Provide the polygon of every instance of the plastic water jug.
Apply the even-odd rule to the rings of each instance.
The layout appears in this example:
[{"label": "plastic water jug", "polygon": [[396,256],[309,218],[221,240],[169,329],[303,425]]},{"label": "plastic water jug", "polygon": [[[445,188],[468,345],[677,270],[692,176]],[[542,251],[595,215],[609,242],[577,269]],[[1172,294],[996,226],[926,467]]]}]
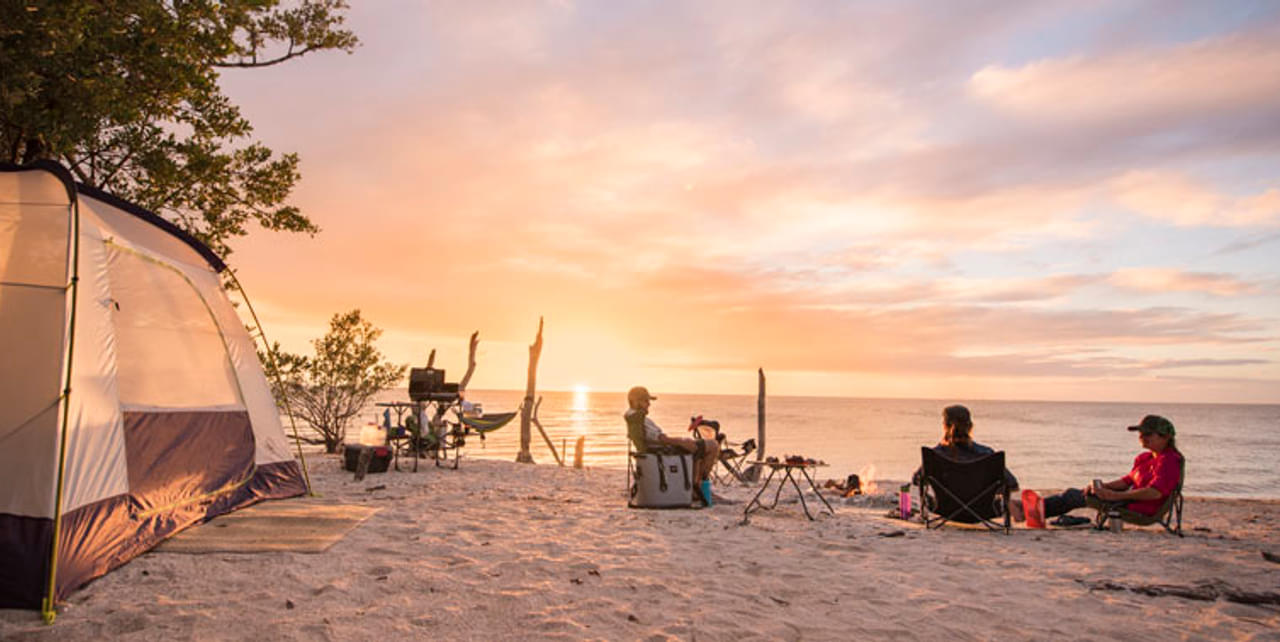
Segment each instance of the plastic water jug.
[{"label": "plastic water jug", "polygon": [[377,446],[385,444],[384,430],[382,427],[374,423],[368,423],[362,429],[360,435],[360,444],[366,446]]}]

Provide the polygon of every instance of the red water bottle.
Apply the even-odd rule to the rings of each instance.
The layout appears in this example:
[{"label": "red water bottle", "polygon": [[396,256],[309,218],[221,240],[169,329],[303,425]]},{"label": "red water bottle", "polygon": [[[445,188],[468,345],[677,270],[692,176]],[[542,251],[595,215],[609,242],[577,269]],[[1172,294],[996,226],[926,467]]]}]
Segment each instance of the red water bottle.
[{"label": "red water bottle", "polygon": [[910,485],[903,485],[900,487],[899,498],[899,510],[901,519],[906,520],[910,519],[911,508]]}]

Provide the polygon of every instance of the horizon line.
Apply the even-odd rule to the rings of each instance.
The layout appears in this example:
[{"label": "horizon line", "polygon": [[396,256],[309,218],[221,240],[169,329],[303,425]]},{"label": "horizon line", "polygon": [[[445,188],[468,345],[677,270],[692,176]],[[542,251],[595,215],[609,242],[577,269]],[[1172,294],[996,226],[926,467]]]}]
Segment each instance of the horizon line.
[{"label": "horizon line", "polygon": [[[1255,402],[1174,401],[1128,400],[1118,401],[994,398],[975,397],[967,399],[967,403],[980,402],[1054,403],[1097,404],[1127,404],[1131,405],[1146,404],[1220,406],[1280,406],[1280,400]],[[766,395],[766,398],[840,399],[874,401],[925,401],[947,403],[964,402],[958,399],[947,399],[927,397],[904,397],[882,396],[877,397],[832,395],[783,394]],[[729,393],[667,392],[664,396],[681,396],[758,397],[753,394]],[[473,391],[484,392],[523,393],[522,389],[486,388],[473,388]],[[602,390],[589,389],[586,394],[626,395],[626,391]],[[568,394],[578,394],[577,390],[549,389],[538,393],[548,392]],[[398,386],[387,390],[407,390],[408,386]]]}]

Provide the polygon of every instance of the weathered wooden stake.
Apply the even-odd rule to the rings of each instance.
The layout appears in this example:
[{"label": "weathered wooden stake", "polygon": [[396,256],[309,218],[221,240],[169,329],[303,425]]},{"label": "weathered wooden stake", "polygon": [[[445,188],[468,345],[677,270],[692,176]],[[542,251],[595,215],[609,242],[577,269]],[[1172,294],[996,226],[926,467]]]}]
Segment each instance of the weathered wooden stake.
[{"label": "weathered wooden stake", "polygon": [[433,348],[430,353],[426,367],[428,368],[432,368],[434,364],[434,360],[436,355],[436,350]]},{"label": "weathered wooden stake", "polygon": [[366,475],[372,461],[374,451],[373,447],[363,446],[361,451],[358,456],[357,467],[354,476],[354,481],[362,481]]},{"label": "weathered wooden stake", "polygon": [[583,469],[583,461],[585,436],[579,436],[576,442],[574,461],[574,469]]},{"label": "weathered wooden stake", "polygon": [[545,431],[538,417],[538,410],[542,401],[541,395],[535,404],[532,419],[533,424],[537,427],[546,444],[560,466],[564,466],[564,452],[558,453],[554,447],[553,443]]},{"label": "weathered wooden stake", "polygon": [[762,367],[758,371],[758,379],[759,383],[758,394],[758,424],[757,451],[756,458],[758,462],[765,458],[766,441],[766,380]]},{"label": "weathered wooden stake", "polygon": [[529,361],[526,393],[521,410],[521,448],[515,460],[520,463],[534,463],[530,450],[532,417],[534,409],[534,397],[536,390],[536,372],[542,346],[542,336],[544,321],[540,316],[539,327],[535,342],[529,348]]},{"label": "weathered wooden stake", "polygon": [[467,370],[459,384],[459,391],[464,393],[476,367],[476,354],[478,343],[478,331],[474,331],[470,338],[468,362]]},{"label": "weathered wooden stake", "polygon": [[[765,456],[766,412],[766,391],[765,376],[761,367],[758,371],[758,381],[759,381],[757,410],[758,414],[758,425],[756,461],[761,462]],[[758,481],[763,467],[759,465],[752,465],[743,471],[742,479],[753,482]]]}]

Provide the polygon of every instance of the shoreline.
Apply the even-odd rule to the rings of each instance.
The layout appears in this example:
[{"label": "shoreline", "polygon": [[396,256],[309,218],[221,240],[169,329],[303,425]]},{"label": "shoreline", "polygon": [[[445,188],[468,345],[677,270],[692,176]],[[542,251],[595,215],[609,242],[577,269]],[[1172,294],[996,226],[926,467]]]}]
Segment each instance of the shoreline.
[{"label": "shoreline", "polygon": [[417,473],[379,473],[356,483],[334,456],[319,456],[310,467],[317,497],[281,501],[368,505],[381,509],[323,553],[188,554],[151,551],[71,594],[52,627],[43,626],[36,611],[0,610],[0,639],[71,640],[104,637],[142,640],[209,639],[357,640],[408,637],[439,639],[735,639],[976,638],[1271,637],[1280,629],[1280,606],[1150,595],[1098,586],[1215,586],[1259,594],[1276,590],[1280,566],[1263,558],[1261,551],[1280,553],[1280,500],[1227,500],[1187,497],[1182,539],[1154,527],[1128,527],[1120,534],[1087,530],[1014,530],[1009,536],[962,527],[931,530],[883,517],[884,507],[851,505],[827,495],[837,514],[807,521],[788,487],[777,510],[758,512],[743,526],[742,510],[755,488],[717,486],[716,493],[736,502],[701,510],[627,510],[624,471],[521,464],[464,457],[458,471],[426,465]]}]

